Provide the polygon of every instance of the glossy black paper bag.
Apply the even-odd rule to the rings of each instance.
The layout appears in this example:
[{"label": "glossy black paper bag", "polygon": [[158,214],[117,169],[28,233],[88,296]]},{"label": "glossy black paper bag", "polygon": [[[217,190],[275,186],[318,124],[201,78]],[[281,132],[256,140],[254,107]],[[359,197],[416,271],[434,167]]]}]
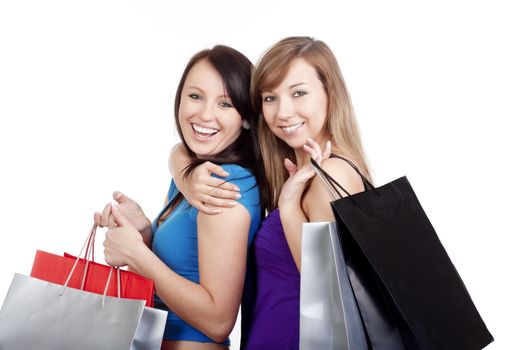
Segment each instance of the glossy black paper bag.
[{"label": "glossy black paper bag", "polygon": [[[435,350],[456,349],[467,350],[482,349],[493,340],[470,297],[467,290],[419,202],[407,178],[403,177],[376,189],[360,174],[365,185],[366,191],[335,200],[332,205],[350,278],[369,340],[369,349],[416,349]],[[326,184],[340,197],[343,190],[334,180],[313,162]]]}]

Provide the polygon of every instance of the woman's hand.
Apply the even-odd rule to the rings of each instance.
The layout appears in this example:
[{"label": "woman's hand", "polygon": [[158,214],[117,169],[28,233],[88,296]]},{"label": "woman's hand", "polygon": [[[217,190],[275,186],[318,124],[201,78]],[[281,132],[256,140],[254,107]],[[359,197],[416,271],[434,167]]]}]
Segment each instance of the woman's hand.
[{"label": "woman's hand", "polygon": [[[139,204],[119,191],[114,191],[112,197],[117,202],[116,206],[119,210],[136,230],[142,235],[144,243],[145,243],[149,246],[151,242],[152,233],[151,228],[151,222],[145,215]],[[94,217],[95,223],[100,227],[104,227],[113,228],[117,226],[112,210],[112,204],[108,203],[103,209],[102,213],[95,212]]]},{"label": "woman's hand", "polygon": [[[116,205],[120,211],[135,228],[140,232],[147,230],[151,224],[150,220],[145,215],[142,209],[137,202],[118,191],[114,191],[112,195],[113,199],[119,204]],[[94,218],[96,224],[100,227],[107,227],[111,228],[116,226],[115,220],[111,209],[113,204],[109,203],[104,208],[102,214],[97,212],[95,213]]]},{"label": "woman's hand", "polygon": [[169,166],[174,180],[179,190],[193,207],[204,213],[212,215],[221,213],[220,208],[229,208],[236,205],[235,200],[240,198],[239,188],[238,187],[218,178],[210,176],[214,174],[221,177],[226,177],[230,175],[219,166],[210,162],[206,162],[196,167],[189,177],[185,178],[182,174],[190,159],[184,149],[181,145],[176,145],[172,150],[170,154]]},{"label": "woman's hand", "polygon": [[112,206],[110,209],[110,217],[114,220],[113,222],[115,226],[109,229],[106,233],[106,238],[103,244],[105,248],[104,251],[105,259],[108,264],[112,266],[120,266],[133,265],[132,262],[139,260],[140,250],[145,247],[142,236],[132,223],[127,219],[125,214],[119,210],[117,206]]},{"label": "woman's hand", "polygon": [[[289,206],[300,206],[301,198],[307,183],[311,178],[315,176],[315,172],[309,162],[305,163],[300,169],[291,161],[287,157],[283,163],[289,174],[289,177],[283,186],[279,199],[278,207],[282,210],[287,208]],[[324,152],[321,150],[320,145],[313,140],[308,138],[303,148],[320,166],[324,160],[330,157],[331,151],[331,145],[330,141],[327,141]]]}]

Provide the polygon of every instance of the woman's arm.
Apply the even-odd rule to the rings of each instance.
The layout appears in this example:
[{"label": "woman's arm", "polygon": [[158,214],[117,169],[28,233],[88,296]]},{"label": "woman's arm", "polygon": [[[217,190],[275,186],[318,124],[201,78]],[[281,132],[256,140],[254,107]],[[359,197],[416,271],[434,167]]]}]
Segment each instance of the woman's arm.
[{"label": "woman's arm", "polygon": [[[320,177],[314,177],[302,198],[293,197],[284,204],[279,203],[280,215],[287,242],[299,272],[301,265],[301,244],[302,224],[306,222],[333,221],[334,217],[330,203],[333,201]],[[329,174],[351,194],[363,191],[364,189],[361,178],[345,161],[335,158],[331,158],[323,161],[321,167]]]},{"label": "woman's arm", "polygon": [[[289,177],[283,187],[279,196],[279,201],[278,205],[281,220],[286,239],[293,258],[297,268],[300,272],[301,266],[301,242],[302,224],[309,221],[307,216],[302,207],[302,200],[304,192],[311,178],[315,176],[315,172],[309,163],[303,165],[300,169],[288,159],[285,159],[285,166],[289,173]],[[331,144],[328,140],[324,152],[322,152],[320,146],[311,139],[307,139],[307,144],[302,148],[315,160],[321,165],[330,155],[331,151]]]},{"label": "woman's arm", "polygon": [[154,280],[157,293],[170,309],[187,322],[217,342],[223,342],[230,333],[235,323],[241,299],[246,268],[247,240],[250,223],[250,216],[245,206],[239,205],[232,208],[225,208],[220,215],[208,215],[200,212],[197,217],[198,233],[198,245],[200,284],[195,283],[177,274],[167,266],[149,249],[142,243],[137,232],[120,212],[115,209],[114,216],[120,227],[108,231],[105,243],[104,241],[106,260],[110,265],[128,265],[140,274]]},{"label": "woman's arm", "polygon": [[296,266],[299,271],[301,270],[301,232],[302,224],[308,221],[301,207],[301,198],[307,184],[311,177],[315,175],[312,170],[307,167],[303,167],[298,170],[296,166],[289,159],[285,159],[285,166],[289,173],[289,178],[284,185],[279,197],[278,207],[281,221],[286,240]]},{"label": "woman's arm", "polygon": [[240,198],[239,188],[235,185],[211,176],[211,173],[221,177],[227,177],[229,174],[221,167],[210,162],[206,162],[198,166],[187,179],[183,175],[184,171],[190,163],[190,158],[182,144],[179,143],[172,148],[169,161],[169,168],[176,185],[179,190],[193,207],[204,213],[212,215],[221,213],[221,208],[227,208],[235,206],[235,202],[231,201]]}]

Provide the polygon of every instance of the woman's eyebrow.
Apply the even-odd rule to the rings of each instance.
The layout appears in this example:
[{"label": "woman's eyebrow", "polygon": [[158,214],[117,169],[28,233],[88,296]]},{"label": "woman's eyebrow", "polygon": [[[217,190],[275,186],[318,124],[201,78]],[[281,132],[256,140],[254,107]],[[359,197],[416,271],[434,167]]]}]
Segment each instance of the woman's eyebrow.
[{"label": "woman's eyebrow", "polygon": [[[292,89],[298,86],[304,85],[308,85],[308,83],[304,82],[297,82],[299,83],[295,83],[291,85],[290,85],[288,89]],[[265,90],[261,91],[261,94],[266,93],[273,93],[273,89],[267,89],[269,90]]]},{"label": "woman's eyebrow", "polygon": [[303,85],[309,85],[305,82],[300,82],[298,83],[297,83],[290,85],[289,89],[292,89],[298,86]]},{"label": "woman's eyebrow", "polygon": [[188,86],[188,89],[193,89],[198,90],[202,92],[203,90],[200,88],[196,86]]}]

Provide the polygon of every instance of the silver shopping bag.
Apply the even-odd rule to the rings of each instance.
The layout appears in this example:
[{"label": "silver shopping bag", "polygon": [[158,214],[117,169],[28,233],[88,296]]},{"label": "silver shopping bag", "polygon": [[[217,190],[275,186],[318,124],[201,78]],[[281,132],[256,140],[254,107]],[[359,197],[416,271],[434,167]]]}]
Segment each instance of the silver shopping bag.
[{"label": "silver shopping bag", "polygon": [[303,224],[302,233],[300,304],[300,350],[316,350],[321,349],[330,350],[343,349],[356,350],[367,349],[367,340],[353,291],[345,269],[344,259],[335,222],[314,222]]},{"label": "silver shopping bag", "polygon": [[145,307],[132,343],[131,350],[159,350],[162,344],[163,337],[167,318],[167,311],[148,307]]},{"label": "silver shopping bag", "polygon": [[68,350],[72,349],[99,350],[129,350],[144,309],[145,301],[118,298],[101,295],[66,287],[19,274],[15,274],[0,313],[0,349],[17,349],[23,350],[39,349]]}]

